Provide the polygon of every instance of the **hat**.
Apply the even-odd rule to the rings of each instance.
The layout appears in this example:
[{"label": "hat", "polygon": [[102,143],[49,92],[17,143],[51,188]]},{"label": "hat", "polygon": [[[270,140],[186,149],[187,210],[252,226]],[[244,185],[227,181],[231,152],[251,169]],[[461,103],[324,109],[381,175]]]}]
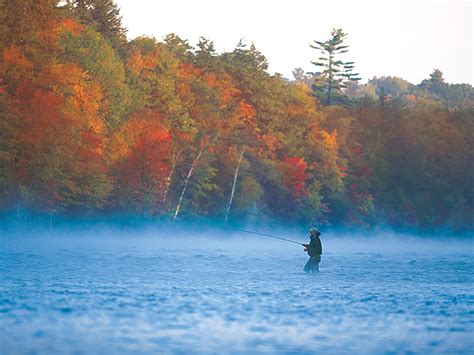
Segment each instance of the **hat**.
[{"label": "hat", "polygon": [[310,230],[311,233],[314,233],[312,232],[318,233],[319,231],[316,227],[312,227]]}]

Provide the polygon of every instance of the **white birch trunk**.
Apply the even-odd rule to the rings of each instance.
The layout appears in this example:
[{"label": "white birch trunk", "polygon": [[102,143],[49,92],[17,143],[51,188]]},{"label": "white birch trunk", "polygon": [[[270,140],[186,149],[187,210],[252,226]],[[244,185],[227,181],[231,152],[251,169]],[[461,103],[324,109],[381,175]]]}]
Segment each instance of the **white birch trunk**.
[{"label": "white birch trunk", "polygon": [[227,224],[230,211],[234,195],[235,191],[236,183],[240,167],[243,157],[245,150],[245,148],[243,148],[240,155],[236,169],[234,175],[233,184],[232,188],[231,193],[226,211],[225,218],[225,223]]},{"label": "white birch trunk", "polygon": [[199,161],[204,150],[204,146],[203,148],[202,146],[197,155],[193,161],[186,177],[182,192],[181,193],[175,212],[173,219],[173,222],[177,217],[179,213],[183,198],[184,195],[187,188],[188,183]]},{"label": "white birch trunk", "polygon": [[164,193],[161,203],[161,204],[163,208],[166,202],[169,190],[176,165],[182,150],[181,150],[177,152],[179,153],[173,155],[172,159],[172,163],[171,167],[170,172],[166,180],[165,190]]}]

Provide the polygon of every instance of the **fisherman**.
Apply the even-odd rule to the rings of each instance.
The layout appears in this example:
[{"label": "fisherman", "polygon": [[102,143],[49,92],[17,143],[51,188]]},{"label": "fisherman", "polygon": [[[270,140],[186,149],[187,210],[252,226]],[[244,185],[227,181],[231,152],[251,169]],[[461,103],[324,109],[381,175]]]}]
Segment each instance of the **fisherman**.
[{"label": "fisherman", "polygon": [[309,244],[303,244],[305,253],[306,251],[310,257],[305,266],[303,270],[307,273],[319,273],[319,264],[321,260],[322,248],[321,241],[319,237],[321,234],[317,228],[313,227],[310,231],[310,239],[311,239]]}]

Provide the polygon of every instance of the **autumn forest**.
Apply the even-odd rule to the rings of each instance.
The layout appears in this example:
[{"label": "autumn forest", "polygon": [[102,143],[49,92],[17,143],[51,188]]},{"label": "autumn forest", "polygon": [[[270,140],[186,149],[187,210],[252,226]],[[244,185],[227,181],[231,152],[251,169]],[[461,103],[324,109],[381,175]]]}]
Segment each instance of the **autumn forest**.
[{"label": "autumn forest", "polygon": [[344,45],[347,34],[335,29],[331,39],[315,38],[313,59],[314,73],[308,73],[296,68],[292,79],[268,72],[267,58],[253,45],[241,40],[231,52],[217,53],[212,40],[203,38],[194,46],[173,33],[160,40],[146,36],[128,40],[118,7],[110,0],[0,0],[0,208],[6,216],[19,209],[39,214],[71,217],[98,216],[105,218],[121,215],[167,220],[210,219],[224,223],[325,225],[369,228],[382,224],[396,228],[472,230],[474,221],[474,88],[468,84],[448,84],[439,69],[427,68],[426,79],[415,84],[393,76],[376,77],[361,85],[357,76],[357,63],[332,60],[332,67],[325,64],[324,52],[337,58],[339,49],[350,59],[350,48]]}]

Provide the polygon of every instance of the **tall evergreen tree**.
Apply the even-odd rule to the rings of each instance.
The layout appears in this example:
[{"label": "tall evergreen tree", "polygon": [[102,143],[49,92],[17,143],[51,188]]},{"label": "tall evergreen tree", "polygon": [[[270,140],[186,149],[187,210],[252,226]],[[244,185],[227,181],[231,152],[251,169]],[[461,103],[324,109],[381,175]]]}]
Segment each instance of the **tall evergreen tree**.
[{"label": "tall evergreen tree", "polygon": [[309,47],[319,50],[321,54],[317,61],[310,62],[323,70],[315,75],[316,78],[313,87],[313,94],[327,105],[332,105],[335,94],[340,94],[342,90],[346,87],[347,82],[360,80],[357,73],[353,73],[354,66],[354,62],[345,62],[339,59],[340,55],[348,52],[348,45],[343,44],[347,36],[341,29],[333,29],[331,33],[331,38],[325,42],[315,40],[313,45]]},{"label": "tall evergreen tree", "polygon": [[69,0],[69,6],[71,10],[79,19],[83,23],[93,27],[107,39],[116,50],[120,49],[122,45],[126,43],[126,30],[123,26],[119,8],[114,2],[113,0]]},{"label": "tall evergreen tree", "polygon": [[430,79],[424,79],[419,85],[419,87],[435,99],[446,103],[446,93],[449,87],[449,86],[445,81],[443,77],[443,73],[438,69],[434,69],[430,75]]}]

